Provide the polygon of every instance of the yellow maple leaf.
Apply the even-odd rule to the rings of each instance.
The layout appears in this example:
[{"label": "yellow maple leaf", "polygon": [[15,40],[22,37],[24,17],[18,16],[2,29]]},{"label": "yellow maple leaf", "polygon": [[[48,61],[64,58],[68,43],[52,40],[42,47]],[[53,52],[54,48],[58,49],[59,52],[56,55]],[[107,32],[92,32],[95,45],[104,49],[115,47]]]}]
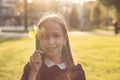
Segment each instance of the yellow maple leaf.
[{"label": "yellow maple leaf", "polygon": [[36,38],[37,36],[38,39],[44,36],[45,36],[45,30],[43,26],[42,25],[39,29],[35,24],[33,28],[33,29],[29,31],[29,35],[30,33],[31,37]]},{"label": "yellow maple leaf", "polygon": [[29,31],[30,36],[34,38],[36,37],[38,27],[35,25],[34,25],[33,29]]},{"label": "yellow maple leaf", "polygon": [[41,26],[41,27],[37,29],[37,37],[40,38],[44,37],[45,35],[45,30],[43,26]]}]

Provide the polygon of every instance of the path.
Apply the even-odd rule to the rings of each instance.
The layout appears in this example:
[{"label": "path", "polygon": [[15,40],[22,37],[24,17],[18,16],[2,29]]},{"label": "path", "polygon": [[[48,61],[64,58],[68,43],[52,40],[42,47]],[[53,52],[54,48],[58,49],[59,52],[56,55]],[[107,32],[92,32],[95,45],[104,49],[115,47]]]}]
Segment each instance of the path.
[{"label": "path", "polygon": [[[96,32],[82,32],[78,31],[74,31],[72,32],[68,32],[68,34],[73,35],[114,35],[114,32],[108,32],[104,31]],[[11,37],[24,37],[28,36],[29,38],[30,34],[26,33],[22,33],[10,32],[0,32],[0,36]]]},{"label": "path", "polygon": [[[22,26],[16,26],[18,27],[12,26],[4,26],[6,27],[0,26],[0,32],[0,36],[11,37],[18,37],[27,36],[31,36],[27,33],[20,33],[16,32],[18,33],[14,32],[2,32],[1,30],[19,30],[23,31],[24,29],[24,27]],[[114,32],[112,31],[104,31],[90,32],[86,32],[76,31],[72,31],[74,32],[69,32],[70,35],[114,35]],[[28,29],[31,29],[32,28],[30,25]]]}]

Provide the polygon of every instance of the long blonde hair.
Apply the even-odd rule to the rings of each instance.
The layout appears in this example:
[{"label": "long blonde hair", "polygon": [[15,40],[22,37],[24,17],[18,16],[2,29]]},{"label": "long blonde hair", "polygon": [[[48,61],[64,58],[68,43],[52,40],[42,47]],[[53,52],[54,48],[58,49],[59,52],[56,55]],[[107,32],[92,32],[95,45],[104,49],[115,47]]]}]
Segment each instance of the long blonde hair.
[{"label": "long blonde hair", "polygon": [[[40,27],[43,27],[41,25],[46,22],[48,21],[52,21],[58,23],[61,27],[63,31],[63,34],[66,35],[67,35],[66,43],[63,47],[62,52],[62,56],[66,64],[68,69],[67,74],[67,78],[68,76],[67,80],[72,80],[70,79],[71,75],[71,68],[74,64],[74,63],[71,51],[70,47],[68,34],[67,31],[68,25],[66,20],[65,17],[64,18],[61,14],[51,13],[45,13],[41,18],[37,25],[39,30]],[[37,44],[36,44],[36,45],[40,46]],[[37,39],[36,40],[37,42]]]},{"label": "long blonde hair", "polygon": [[[65,17],[64,17],[60,14],[51,13],[47,13],[43,15],[37,25],[38,27],[39,28],[40,28],[42,24],[48,21],[52,21],[58,23],[61,27],[63,31],[63,34],[66,35],[67,35],[66,45],[63,46],[63,50],[62,51],[63,57],[67,58],[67,65],[73,64],[74,63],[73,60],[70,47],[68,35],[67,30],[68,25],[66,21],[65,22]],[[66,60],[65,59],[65,61],[66,61]]]}]

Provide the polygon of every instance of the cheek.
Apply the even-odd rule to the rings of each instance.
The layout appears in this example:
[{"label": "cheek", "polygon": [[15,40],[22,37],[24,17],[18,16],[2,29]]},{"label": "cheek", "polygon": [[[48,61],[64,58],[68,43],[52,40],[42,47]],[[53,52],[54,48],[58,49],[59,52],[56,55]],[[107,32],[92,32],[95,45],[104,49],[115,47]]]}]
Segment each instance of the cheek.
[{"label": "cheek", "polygon": [[63,45],[66,43],[66,38],[63,38],[59,40],[59,43]]},{"label": "cheek", "polygon": [[63,47],[64,43],[65,45],[65,40],[58,40],[57,43],[60,47]]},{"label": "cheek", "polygon": [[41,50],[44,50],[46,46],[46,42],[44,41],[40,41],[40,45],[39,43]]}]

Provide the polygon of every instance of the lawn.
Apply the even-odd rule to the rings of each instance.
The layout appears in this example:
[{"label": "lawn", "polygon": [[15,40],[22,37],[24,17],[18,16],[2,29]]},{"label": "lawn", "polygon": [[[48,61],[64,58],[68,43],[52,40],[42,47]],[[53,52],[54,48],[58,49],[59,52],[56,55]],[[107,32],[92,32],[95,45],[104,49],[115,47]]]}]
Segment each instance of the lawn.
[{"label": "lawn", "polygon": [[[70,36],[71,48],[72,50],[75,63],[81,63],[84,69],[86,74],[87,80],[120,80],[120,57],[120,35],[70,35],[69,38]],[[29,61],[29,57],[32,53],[34,49],[34,39],[33,39],[29,37],[16,37],[10,38],[0,37],[0,80],[20,80],[20,76],[21,77],[24,65]]]}]

